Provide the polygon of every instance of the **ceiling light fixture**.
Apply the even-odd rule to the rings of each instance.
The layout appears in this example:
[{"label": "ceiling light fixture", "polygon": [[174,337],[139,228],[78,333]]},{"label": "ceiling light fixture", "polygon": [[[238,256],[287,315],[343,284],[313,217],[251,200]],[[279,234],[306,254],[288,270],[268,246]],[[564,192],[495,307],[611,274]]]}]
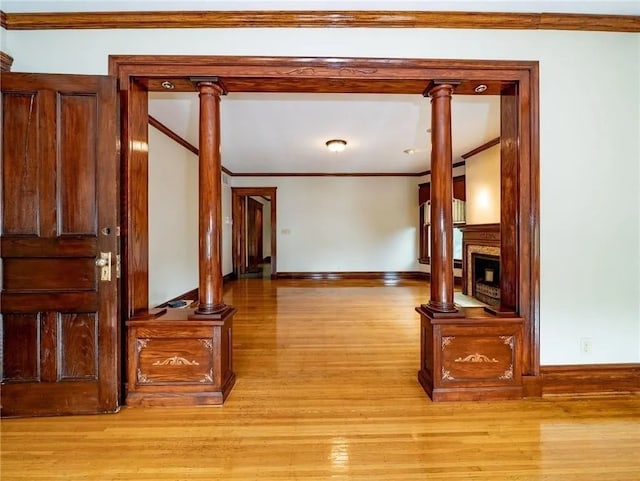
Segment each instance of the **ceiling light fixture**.
[{"label": "ceiling light fixture", "polygon": [[474,90],[477,93],[482,93],[486,91],[488,87],[487,86],[486,84],[480,84],[476,86]]},{"label": "ceiling light fixture", "polygon": [[406,154],[411,155],[415,153],[415,149],[411,148],[407,148],[409,149],[405,149],[402,151]]},{"label": "ceiling light fixture", "polygon": [[333,140],[328,140],[326,143],[327,148],[332,152],[339,152],[343,151],[346,147],[347,143],[345,140],[341,139],[331,139]]},{"label": "ceiling light fixture", "polygon": [[165,89],[169,90],[173,90],[175,86],[174,85],[172,82],[168,81],[163,81],[161,84],[161,86]]}]

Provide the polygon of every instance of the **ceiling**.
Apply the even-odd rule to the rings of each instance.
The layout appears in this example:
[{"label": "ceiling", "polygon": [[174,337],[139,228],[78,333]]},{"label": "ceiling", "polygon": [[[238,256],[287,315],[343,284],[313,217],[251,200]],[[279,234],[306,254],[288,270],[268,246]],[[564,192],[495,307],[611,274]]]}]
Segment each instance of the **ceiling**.
[{"label": "ceiling", "polygon": [[[429,100],[417,94],[378,94],[230,93],[221,100],[221,137],[223,165],[234,173],[392,173],[416,174],[430,169],[430,109]],[[217,10],[405,10],[500,12],[544,12],[631,15],[640,14],[640,1],[520,0],[501,1],[459,0],[440,1],[434,0],[298,0],[294,1],[252,0],[219,1],[215,0],[137,0],[131,1],[109,0],[2,0],[2,10],[7,13],[38,12]],[[453,160],[458,162],[463,154],[499,136],[500,130],[500,96],[486,95],[454,95],[452,103]],[[198,98],[195,92],[150,92],[149,114],[195,146],[198,146]],[[333,137],[347,140],[347,150],[337,154],[328,151],[324,143]],[[404,154],[405,149],[417,149],[413,155]]]},{"label": "ceiling", "polygon": [[[429,100],[421,95],[268,93],[231,93],[221,99],[221,141],[223,165],[235,174],[248,173],[407,173],[415,174],[429,169],[431,109]],[[495,95],[455,95],[452,102],[452,137],[454,161],[461,159],[461,155],[500,135],[500,97]],[[149,114],[193,145],[198,147],[198,123],[199,101],[196,93],[182,92],[168,93],[150,92]],[[332,153],[326,148],[325,141],[336,138],[347,140],[347,147],[342,153]],[[416,149],[412,155],[405,153],[405,149]]]}]

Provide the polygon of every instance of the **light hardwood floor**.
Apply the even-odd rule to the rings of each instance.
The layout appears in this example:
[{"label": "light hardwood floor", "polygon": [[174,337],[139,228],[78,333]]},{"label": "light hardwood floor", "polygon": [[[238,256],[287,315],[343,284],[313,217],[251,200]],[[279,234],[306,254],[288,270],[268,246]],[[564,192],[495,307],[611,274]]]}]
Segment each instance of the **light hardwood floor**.
[{"label": "light hardwood floor", "polygon": [[640,396],[627,396],[570,400],[554,399],[476,403],[431,403],[416,381],[419,364],[419,317],[413,307],[427,300],[428,286],[418,281],[385,286],[379,281],[265,281],[250,279],[229,284],[224,299],[238,308],[234,326],[237,383],[224,407],[127,409],[114,415],[2,420],[2,481],[41,480],[298,480],[302,481],[349,480],[461,480],[640,481]]}]

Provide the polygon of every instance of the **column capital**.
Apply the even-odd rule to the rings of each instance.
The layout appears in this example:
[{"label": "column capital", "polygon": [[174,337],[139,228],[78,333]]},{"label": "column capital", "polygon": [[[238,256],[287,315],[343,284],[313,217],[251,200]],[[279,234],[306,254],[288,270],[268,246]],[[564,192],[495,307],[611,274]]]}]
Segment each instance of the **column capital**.
[{"label": "column capital", "polygon": [[456,87],[457,87],[461,84],[461,80],[431,80],[423,92],[423,97],[433,97],[436,93],[440,92],[444,93],[447,91],[449,91],[448,95],[452,95]]},{"label": "column capital", "polygon": [[213,87],[216,92],[220,95],[227,95],[228,91],[226,87],[220,78],[216,76],[212,77],[190,77],[189,79],[200,92],[205,87]]}]

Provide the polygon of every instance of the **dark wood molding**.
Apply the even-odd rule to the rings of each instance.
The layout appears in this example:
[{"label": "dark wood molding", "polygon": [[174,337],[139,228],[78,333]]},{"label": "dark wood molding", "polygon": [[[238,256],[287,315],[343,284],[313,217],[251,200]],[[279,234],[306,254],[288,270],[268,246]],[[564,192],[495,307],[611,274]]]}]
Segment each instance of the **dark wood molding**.
[{"label": "dark wood molding", "polygon": [[640,392],[640,363],[624,363],[620,364],[559,365],[540,366],[540,372],[542,380],[542,396],[559,395],[563,396],[570,395],[623,394]]},{"label": "dark wood molding", "polygon": [[[173,131],[166,126],[158,120],[153,117],[149,114],[149,124],[182,146],[196,155],[199,155],[199,149],[178,134]],[[222,166],[222,172],[228,175],[233,176],[234,174],[228,169]]]},{"label": "dark wood molding", "polygon": [[10,72],[14,59],[9,55],[4,52],[0,51],[0,72]]},{"label": "dark wood molding", "polygon": [[500,137],[497,137],[466,153],[461,155],[462,158],[466,160],[473,156],[478,154],[500,143],[501,139]]},{"label": "dark wood molding", "polygon": [[148,154],[145,150],[136,147],[140,145],[148,145],[148,92],[143,85],[131,78],[121,95],[121,127],[122,131],[121,154],[121,191],[122,200],[121,241],[123,246],[122,257],[122,297],[123,301],[122,312],[125,317],[143,316],[149,307],[148,274]]},{"label": "dark wood molding", "polygon": [[363,279],[372,280],[430,280],[430,274],[425,272],[417,271],[352,271],[348,272],[281,272],[277,274],[277,279],[314,280],[358,280]]},{"label": "dark wood molding", "polygon": [[149,114],[148,118],[149,124],[182,146],[196,155],[199,155],[199,149],[190,143],[185,139],[166,126],[155,118]]},{"label": "dark wood molding", "polygon": [[375,172],[349,173],[341,173],[337,172],[333,173],[311,172],[298,173],[292,172],[270,173],[261,172],[263,173],[256,172],[240,173],[236,172],[230,175],[237,177],[415,177],[423,175],[422,173],[400,172],[389,172],[391,173]]},{"label": "dark wood molding", "polygon": [[468,233],[476,233],[493,232],[499,234],[501,227],[500,223],[494,223],[490,224],[469,224],[459,227],[463,232]]},{"label": "dark wood molding", "polygon": [[246,11],[176,11],[74,12],[40,13],[6,13],[5,28],[9,30],[156,28],[324,28],[328,27],[359,28],[445,28],[468,29],[551,30],[605,31],[620,32],[640,32],[640,16],[584,14],[547,13],[402,11]]},{"label": "dark wood molding", "polygon": [[3,29],[8,29],[7,16],[7,15],[4,11],[0,10],[0,27],[5,28]]},{"label": "dark wood molding", "polygon": [[[539,226],[540,222],[539,201],[539,64],[535,61],[514,61],[427,59],[267,57],[151,55],[147,56],[124,55],[109,57],[109,73],[119,80],[120,89],[124,91],[130,88],[132,82],[147,82],[153,78],[187,79],[195,75],[205,76],[216,75],[223,79],[230,92],[253,91],[258,92],[283,91],[319,93],[349,91],[353,93],[421,93],[430,80],[444,77],[462,79],[458,94],[490,79],[499,94],[509,85],[517,85],[518,126],[517,135],[518,154],[517,205],[517,239],[516,254],[518,258],[518,313],[522,321],[523,332],[530,334],[521,337],[522,346],[518,360],[522,375],[533,376],[538,369],[539,347],[533,340],[539,329],[539,261]],[[147,112],[138,120],[148,129]],[[131,143],[125,131],[122,140],[123,146]],[[514,388],[522,393],[522,386]],[[466,325],[464,317],[459,323]]]}]

